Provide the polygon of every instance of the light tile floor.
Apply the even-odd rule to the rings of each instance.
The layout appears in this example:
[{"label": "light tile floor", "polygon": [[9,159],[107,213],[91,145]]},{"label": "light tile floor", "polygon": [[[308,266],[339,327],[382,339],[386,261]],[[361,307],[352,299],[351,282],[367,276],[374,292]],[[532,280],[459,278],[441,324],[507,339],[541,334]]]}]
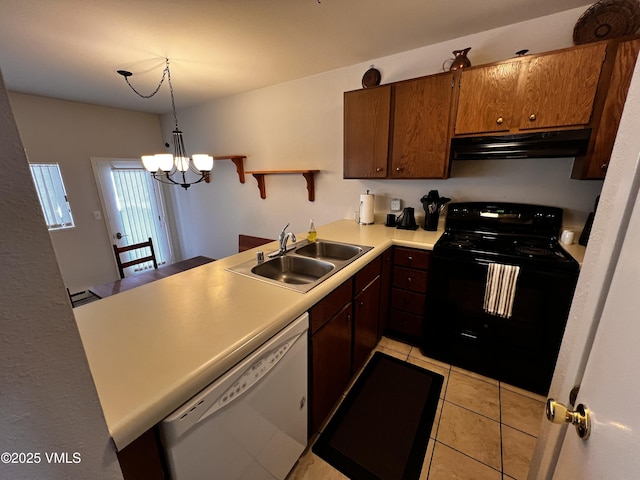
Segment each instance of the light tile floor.
[{"label": "light tile floor", "polygon": [[[525,480],[537,438],[539,426],[544,410],[544,397],[450,365],[425,357],[418,348],[384,337],[375,349],[443,375],[445,379],[421,474],[420,480]],[[311,452],[310,447],[303,455],[289,475],[287,480],[346,480],[345,476]]]}]

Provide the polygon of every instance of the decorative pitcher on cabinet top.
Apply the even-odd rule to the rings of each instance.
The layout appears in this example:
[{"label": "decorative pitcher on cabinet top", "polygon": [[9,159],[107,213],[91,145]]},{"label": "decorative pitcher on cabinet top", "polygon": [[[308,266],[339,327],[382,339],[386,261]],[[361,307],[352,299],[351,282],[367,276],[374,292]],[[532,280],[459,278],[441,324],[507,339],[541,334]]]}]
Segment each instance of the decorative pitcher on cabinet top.
[{"label": "decorative pitcher on cabinet top", "polygon": [[449,68],[450,71],[455,71],[455,70],[471,66],[471,63],[466,54],[471,50],[471,46],[461,50],[456,50],[452,52],[455,58],[446,60],[443,65],[443,70],[447,70],[445,66],[447,62],[451,61]]}]

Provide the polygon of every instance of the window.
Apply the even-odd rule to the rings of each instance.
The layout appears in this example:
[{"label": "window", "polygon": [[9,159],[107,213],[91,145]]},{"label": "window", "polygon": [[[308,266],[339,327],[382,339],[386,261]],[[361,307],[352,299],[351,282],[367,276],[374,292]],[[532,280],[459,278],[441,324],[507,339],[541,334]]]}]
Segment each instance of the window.
[{"label": "window", "polygon": [[58,164],[53,162],[52,164],[30,164],[32,174],[47,225],[50,230],[56,230],[74,227],[72,215]]}]

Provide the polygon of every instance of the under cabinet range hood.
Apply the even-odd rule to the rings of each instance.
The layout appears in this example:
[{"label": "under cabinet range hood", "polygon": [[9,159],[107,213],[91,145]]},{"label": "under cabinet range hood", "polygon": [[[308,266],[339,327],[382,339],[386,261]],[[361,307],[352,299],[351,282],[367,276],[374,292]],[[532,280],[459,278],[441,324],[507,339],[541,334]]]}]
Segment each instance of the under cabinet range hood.
[{"label": "under cabinet range hood", "polygon": [[532,158],[575,157],[586,153],[592,129],[580,129],[519,134],[456,138],[451,139],[450,159],[455,160],[511,159]]}]

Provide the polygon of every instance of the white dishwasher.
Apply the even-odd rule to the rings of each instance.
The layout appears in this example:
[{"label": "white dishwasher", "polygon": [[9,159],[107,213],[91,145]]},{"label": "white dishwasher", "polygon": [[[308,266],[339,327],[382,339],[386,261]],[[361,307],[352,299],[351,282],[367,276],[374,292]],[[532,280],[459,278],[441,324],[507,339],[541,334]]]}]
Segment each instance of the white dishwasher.
[{"label": "white dishwasher", "polygon": [[160,423],[160,432],[171,477],[175,480],[283,480],[307,445],[307,348],[308,314],[305,313]]}]

